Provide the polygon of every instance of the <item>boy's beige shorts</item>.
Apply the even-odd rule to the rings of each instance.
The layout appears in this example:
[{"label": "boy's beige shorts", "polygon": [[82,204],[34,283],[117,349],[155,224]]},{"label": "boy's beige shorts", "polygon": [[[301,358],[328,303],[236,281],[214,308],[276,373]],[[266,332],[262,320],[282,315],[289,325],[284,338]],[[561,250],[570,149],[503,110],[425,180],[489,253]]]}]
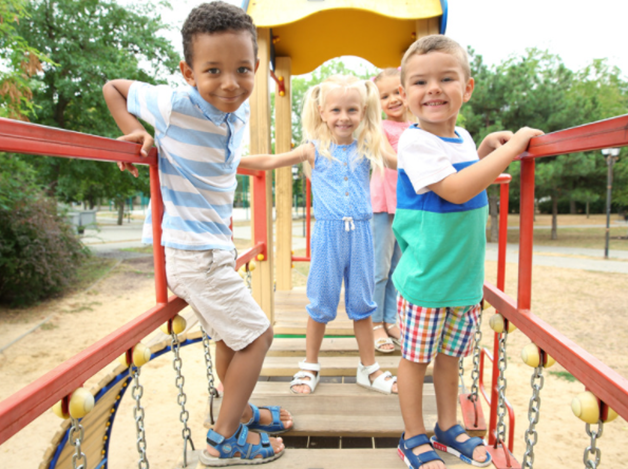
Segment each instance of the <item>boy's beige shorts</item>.
[{"label": "boy's beige shorts", "polygon": [[265,314],[254,300],[235,268],[235,252],[218,249],[199,251],[174,249],[165,247],[167,280],[170,290],[189,304],[196,313],[203,327],[209,336],[216,341],[223,340],[228,347],[236,351],[245,348],[269,328],[270,323]]}]

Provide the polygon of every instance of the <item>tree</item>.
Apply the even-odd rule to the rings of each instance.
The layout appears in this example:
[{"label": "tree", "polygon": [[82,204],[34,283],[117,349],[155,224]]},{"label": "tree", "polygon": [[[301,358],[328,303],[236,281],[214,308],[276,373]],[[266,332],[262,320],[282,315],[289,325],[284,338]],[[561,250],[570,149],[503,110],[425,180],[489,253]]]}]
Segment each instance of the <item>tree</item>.
[{"label": "tree", "polygon": [[31,84],[31,77],[42,70],[41,60],[47,60],[38,50],[30,46],[24,38],[19,35],[16,28],[27,16],[26,9],[27,2],[23,0],[3,0],[0,4],[0,116],[23,120],[27,120],[27,114],[33,110]]},{"label": "tree", "polygon": [[[33,119],[36,123],[102,136],[116,137],[121,134],[108,111],[102,95],[102,87],[108,79],[124,78],[156,84],[162,82],[177,69],[179,59],[172,46],[160,33],[166,28],[152,6],[148,4],[131,7],[119,5],[111,0],[32,0],[27,9],[28,16],[16,27],[19,34],[31,45],[47,54],[54,63],[44,64],[42,72],[34,77],[37,82],[32,99],[37,106]],[[67,202],[84,201],[93,206],[99,198],[115,199],[120,215],[124,208],[124,200],[140,191],[147,192],[148,185],[146,168],[141,168],[140,178],[134,179],[120,174],[114,165],[88,161],[53,158],[31,159],[48,192]]]}]

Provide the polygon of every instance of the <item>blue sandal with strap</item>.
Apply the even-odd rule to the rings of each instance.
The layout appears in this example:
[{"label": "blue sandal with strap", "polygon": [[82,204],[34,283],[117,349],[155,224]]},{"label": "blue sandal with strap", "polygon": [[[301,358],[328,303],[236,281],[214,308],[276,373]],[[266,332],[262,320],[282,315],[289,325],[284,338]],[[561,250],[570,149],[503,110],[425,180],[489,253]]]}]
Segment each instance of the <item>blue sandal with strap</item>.
[{"label": "blue sandal with strap", "polygon": [[436,423],[434,430],[434,435],[431,439],[433,446],[437,449],[455,456],[467,463],[477,467],[485,467],[491,464],[492,459],[490,453],[487,452],[486,460],[481,462],[473,459],[473,452],[477,446],[485,445],[484,439],[477,437],[471,437],[466,441],[460,442],[455,439],[461,434],[466,433],[464,429],[459,425],[455,425],[446,431],[442,431]]},{"label": "blue sandal with strap", "polygon": [[[245,425],[241,424],[232,437],[226,438],[210,429],[207,435],[207,443],[217,450],[221,455],[218,457],[212,456],[204,449],[199,456],[199,461],[206,466],[213,467],[222,467],[236,465],[250,465],[263,464],[278,459],[284,452],[275,453],[270,441],[268,434],[260,433],[260,443],[256,444],[251,444],[246,441],[249,431]],[[255,457],[261,455],[261,458]]]},{"label": "blue sandal with strap", "polygon": [[[245,424],[249,430],[254,430],[270,434],[271,435],[276,435],[290,430],[293,427],[286,428],[281,420],[280,413],[281,409],[280,406],[264,406],[258,407],[253,404],[249,403],[251,409],[253,414],[251,420]],[[272,424],[260,424],[260,414],[259,409],[266,409],[271,412],[272,420]]]},{"label": "blue sandal with strap", "polygon": [[444,463],[442,459],[434,450],[428,451],[417,455],[412,452],[412,449],[424,445],[428,445],[432,446],[429,439],[426,434],[420,434],[408,439],[404,439],[405,431],[401,437],[398,448],[398,454],[403,461],[407,465],[409,469],[418,469],[425,464],[432,461],[440,461]]}]

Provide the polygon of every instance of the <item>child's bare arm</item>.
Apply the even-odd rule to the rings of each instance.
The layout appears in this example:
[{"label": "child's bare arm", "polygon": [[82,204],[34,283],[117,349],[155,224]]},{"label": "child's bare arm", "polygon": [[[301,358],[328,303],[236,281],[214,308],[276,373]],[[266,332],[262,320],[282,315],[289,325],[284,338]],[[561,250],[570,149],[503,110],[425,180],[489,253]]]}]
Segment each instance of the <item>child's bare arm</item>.
[{"label": "child's bare arm", "polygon": [[544,134],[540,130],[524,127],[518,131],[504,144],[500,146],[478,162],[459,171],[428,187],[444,199],[452,203],[459,204],[465,203],[487,188],[508,166],[516,156],[525,151],[531,138]]},{"label": "child's bare arm", "polygon": [[282,167],[294,165],[306,161],[308,161],[313,167],[315,158],[314,146],[310,143],[306,143],[288,152],[274,155],[269,154],[253,155],[242,158],[239,165],[240,168],[255,170],[270,170]]},{"label": "child's bare arm", "polygon": [[[150,149],[153,145],[154,141],[152,137],[136,117],[128,112],[127,107],[127,98],[130,87],[134,81],[118,79],[107,82],[103,87],[103,94],[108,107],[112,116],[121,130],[125,135],[117,139],[131,142],[140,143],[142,146],[140,151],[143,156],[147,156]],[[128,169],[136,178],[138,175],[138,170],[132,163],[118,163],[120,170]]]},{"label": "child's bare arm", "polygon": [[384,142],[383,156],[385,165],[387,168],[397,170],[397,153],[391,145],[387,138]]}]

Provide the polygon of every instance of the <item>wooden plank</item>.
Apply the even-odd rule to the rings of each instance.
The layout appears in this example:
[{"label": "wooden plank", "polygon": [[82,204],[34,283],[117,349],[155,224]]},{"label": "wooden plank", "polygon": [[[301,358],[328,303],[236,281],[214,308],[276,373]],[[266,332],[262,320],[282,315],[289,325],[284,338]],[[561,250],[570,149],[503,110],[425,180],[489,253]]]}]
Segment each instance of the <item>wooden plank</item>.
[{"label": "wooden plank", "polygon": [[[348,356],[344,357],[334,356],[319,356],[319,362],[321,365],[321,376],[355,376],[359,358]],[[304,357],[271,357],[267,356],[264,362],[261,374],[263,376],[293,376],[298,370],[298,362]],[[396,374],[400,359],[400,356],[382,355],[376,357],[377,361],[383,371],[389,371],[394,374]],[[427,370],[427,375],[431,375],[432,365]]]},{"label": "wooden plank", "polygon": [[[400,459],[395,448],[367,449],[304,449],[288,448],[282,457],[272,462],[270,467],[274,469],[365,469],[400,468],[406,467]],[[439,453],[445,462],[448,469],[468,469],[472,467],[449,454]],[[204,469],[208,467],[198,462],[198,451],[188,453],[188,467],[199,469]],[[182,460],[176,467],[178,469],[182,467]]]},{"label": "wooden plank", "polygon": [[[270,116],[269,81],[270,39],[270,29],[258,28],[257,32],[259,67],[255,75],[254,90],[249,100],[251,113],[250,118],[250,154],[269,154],[271,149],[270,134],[271,121]],[[266,219],[267,259],[257,263],[257,267],[252,276],[252,282],[253,296],[273,324],[274,322],[274,302],[273,287],[274,279],[273,258],[272,254],[273,250],[272,189],[272,172],[267,170],[265,191],[266,205]],[[252,211],[252,240],[258,240],[254,233],[255,227],[255,217],[259,216],[255,209],[255,204],[264,202],[253,198]],[[253,178],[251,178],[251,187],[253,187]]]},{"label": "wooden plank", "polygon": [[[322,345],[320,351],[320,356],[350,356],[355,357],[359,356],[356,338],[340,338],[334,337],[323,339]],[[305,338],[275,338],[270,349],[267,354],[268,357],[277,357],[281,356],[286,357],[303,357],[305,354]],[[400,351],[398,347],[393,353],[387,354],[376,352],[376,356],[400,356]]]},{"label": "wooden plank", "polygon": [[[276,202],[276,233],[277,237],[276,254],[276,266],[277,290],[291,290],[292,286],[292,186],[293,180],[291,167],[284,167],[276,170],[276,182],[275,186]],[[281,79],[285,90],[284,96],[280,96],[279,85],[276,85],[275,100],[275,147],[276,153],[282,153],[290,151],[292,144],[292,118],[291,95],[291,57],[276,57],[276,76]]]}]

